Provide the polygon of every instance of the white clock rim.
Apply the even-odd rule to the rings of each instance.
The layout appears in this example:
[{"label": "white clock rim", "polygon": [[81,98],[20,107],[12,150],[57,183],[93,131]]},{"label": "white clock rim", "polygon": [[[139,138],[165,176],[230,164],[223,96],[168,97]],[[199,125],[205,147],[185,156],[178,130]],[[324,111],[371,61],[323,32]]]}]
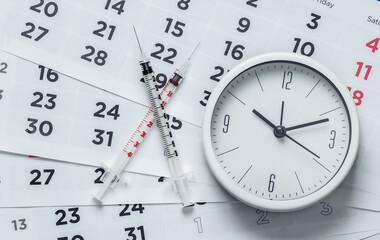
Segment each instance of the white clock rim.
[{"label": "white clock rim", "polygon": [[[293,211],[308,207],[329,195],[333,191],[340,185],[348,174],[354,163],[358,152],[359,144],[359,120],[355,104],[353,99],[350,95],[348,89],[336,75],[326,67],[318,62],[310,58],[291,53],[283,52],[276,52],[261,55],[251,58],[239,64],[227,73],[221,80],[212,92],[207,104],[203,121],[203,146],[206,156],[206,160],[211,171],[220,184],[231,194],[240,201],[254,207],[265,210],[277,212]],[[211,120],[215,105],[220,95],[227,85],[238,75],[248,69],[260,64],[275,61],[287,61],[299,63],[309,66],[327,78],[337,88],[346,104],[347,109],[351,122],[351,141],[345,161],[333,178],[324,186],[315,192],[300,198],[284,200],[271,200],[257,197],[247,192],[238,186],[227,177],[219,165],[214,153],[211,141]]]}]

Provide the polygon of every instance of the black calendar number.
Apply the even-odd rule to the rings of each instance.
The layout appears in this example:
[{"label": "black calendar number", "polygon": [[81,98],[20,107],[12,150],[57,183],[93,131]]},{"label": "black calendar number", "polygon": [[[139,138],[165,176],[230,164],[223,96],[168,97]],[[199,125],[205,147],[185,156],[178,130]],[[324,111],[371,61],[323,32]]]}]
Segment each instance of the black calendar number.
[{"label": "black calendar number", "polygon": [[232,41],[225,41],[226,45],[227,45],[225,50],[224,55],[227,56],[231,53],[231,57],[236,60],[238,60],[242,59],[243,55],[243,50],[246,48],[243,46],[238,44],[234,46],[233,45]]},{"label": "black calendar number", "polygon": [[40,13],[41,11],[42,10],[44,14],[48,17],[53,17],[57,14],[58,10],[58,6],[57,3],[53,2],[47,2],[44,6],[44,0],[39,0],[39,3],[30,7],[30,9],[36,12]]},{"label": "black calendar number", "polygon": [[172,61],[173,58],[177,56],[177,51],[173,48],[169,48],[168,47],[167,52],[171,53],[170,55],[163,58],[159,55],[161,54],[165,51],[165,47],[164,45],[160,43],[156,43],[155,46],[160,49],[158,49],[158,50],[150,54],[152,55],[149,55],[160,60],[162,59],[165,63],[166,62],[170,64],[171,64],[175,63]]},{"label": "black calendar number", "polygon": [[257,8],[258,5],[257,4],[258,0],[248,0],[246,3],[247,5]]},{"label": "black calendar number", "polygon": [[30,104],[32,107],[36,107],[41,108],[43,107],[50,110],[55,108],[56,104],[54,100],[58,97],[57,96],[56,94],[46,93],[47,103],[43,105],[39,103],[43,100],[44,96],[44,94],[40,92],[35,92],[32,94],[38,98]]},{"label": "black calendar number", "polygon": [[120,1],[108,0],[107,1],[105,7],[106,10],[109,10],[110,5],[112,10],[113,9],[116,10],[118,15],[119,15],[124,12],[125,0]]},{"label": "black calendar number", "polygon": [[311,13],[311,15],[313,18],[312,17],[311,22],[306,25],[309,28],[313,30],[317,28],[319,24],[318,23],[317,21],[322,18],[321,17],[321,16],[314,13]]},{"label": "black calendar number", "polygon": [[328,216],[332,214],[333,213],[333,209],[331,205],[327,202],[322,201],[320,202],[319,202],[322,207],[322,211],[321,209],[320,214],[324,216]]},{"label": "black calendar number", "polygon": [[24,230],[28,229],[27,228],[26,219],[14,219],[16,220],[12,220],[11,223],[13,224],[14,228],[15,231]]},{"label": "black calendar number", "polygon": [[217,72],[217,73],[211,76],[210,77],[211,80],[218,82],[220,81],[220,78],[224,73],[225,72],[223,67],[219,66],[215,66],[214,68]]},{"label": "black calendar number", "polygon": [[49,136],[53,131],[53,126],[51,122],[47,121],[42,121],[39,125],[39,127],[37,127],[39,120],[37,119],[31,118],[27,118],[27,121],[30,122],[29,125],[30,126],[26,129],[24,130],[29,134],[33,134],[37,132],[37,130],[43,136]]},{"label": "black calendar number", "polygon": [[244,17],[242,17],[239,21],[239,27],[237,27],[237,31],[241,32],[242,33],[243,33],[249,30],[250,26],[250,20],[248,18]]},{"label": "black calendar number", "polygon": [[8,64],[4,62],[0,63],[0,73],[2,73],[6,74],[7,73],[6,69],[8,68]]},{"label": "black calendar number", "polygon": [[39,26],[38,27],[37,29],[41,31],[37,31],[37,35],[35,36],[31,35],[36,29],[36,27],[33,23],[29,22],[25,23],[25,24],[29,29],[21,33],[21,35],[32,40],[34,36],[34,40],[37,41],[38,41],[44,37],[49,31],[49,30],[43,27]]},{"label": "black calendar number", "polygon": [[110,147],[112,145],[113,131],[107,131],[100,129],[94,129],[94,131],[96,134],[95,139],[92,140],[93,143],[97,145],[99,145],[103,144],[104,140],[104,136],[103,138],[104,132],[107,136],[108,140],[105,142],[107,142],[107,146]]},{"label": "black calendar number", "polygon": [[114,120],[117,120],[118,117],[120,117],[119,110],[119,106],[118,104],[114,106],[106,112],[106,115],[104,114],[104,110],[105,112],[107,107],[106,104],[103,102],[97,102],[96,105],[97,106],[101,108],[92,115],[95,117],[105,118],[105,115],[113,117]]},{"label": "black calendar number", "polygon": [[270,222],[268,218],[267,219],[268,215],[268,211],[265,211],[257,209],[256,212],[259,216],[260,215],[258,220],[257,221],[257,225],[262,225],[271,223]]},{"label": "black calendar number", "polygon": [[97,24],[100,25],[100,28],[96,30],[93,31],[93,34],[103,38],[105,35],[104,31],[105,32],[108,28],[109,30],[108,36],[107,38],[108,40],[112,40],[113,35],[115,31],[116,27],[115,25],[109,25],[103,21],[98,21]]},{"label": "black calendar number", "polygon": [[174,30],[170,32],[173,36],[178,37],[182,36],[184,31],[183,29],[186,25],[185,23],[178,21],[172,22],[175,21],[171,18],[166,18],[167,23],[168,21],[165,31],[165,33],[169,33],[169,32],[171,28],[173,22],[173,27]]},{"label": "black calendar number", "polygon": [[43,185],[48,185],[50,182],[55,172],[55,169],[43,169],[42,173],[39,169],[33,169],[30,173],[30,174],[35,177],[30,181],[30,185],[42,185],[42,183],[40,180],[43,174],[46,175],[47,173],[47,177],[45,177],[45,181],[44,181]]},{"label": "black calendar number", "polygon": [[[89,62],[95,61],[93,62],[99,66],[101,66],[105,65],[106,61],[106,59],[108,56],[107,52],[106,52],[103,50],[96,51],[94,47],[90,46],[86,46],[85,49],[88,50],[89,50],[89,52],[81,56],[81,58]],[[91,57],[96,53],[96,56],[92,59]]]},{"label": "black calendar number", "polygon": [[0,100],[3,98],[2,93],[5,91],[1,89],[0,89]]},{"label": "black calendar number", "polygon": [[189,8],[189,4],[191,0],[180,0],[179,2],[178,0],[177,7],[182,10],[187,10]]},{"label": "black calendar number", "polygon": [[38,68],[40,69],[40,73],[39,80],[44,80],[45,78],[50,82],[56,82],[59,78],[59,77],[58,73],[52,70],[53,69],[48,69],[45,75],[45,66],[39,65]]},{"label": "black calendar number", "polygon": [[156,87],[160,88],[160,89],[164,87],[166,85],[167,81],[167,76],[165,74],[161,73],[159,73],[158,75],[157,73],[155,80],[156,78]]},{"label": "black calendar number", "polygon": [[132,210],[129,210],[130,206],[129,204],[125,204],[123,208],[119,214],[120,217],[126,216],[130,216],[132,212],[139,212],[139,214],[143,214],[145,209],[142,204],[134,204],[131,209]]},{"label": "black calendar number", "polygon": [[182,128],[182,121],[176,118],[177,117],[172,117],[168,114],[164,113],[164,117],[168,120],[172,122],[171,126],[170,124],[171,129],[178,130]]},{"label": "black calendar number", "polygon": [[206,106],[207,105],[207,101],[208,101],[211,94],[211,92],[206,90],[205,89],[203,93],[205,94],[204,99],[203,99],[200,101],[199,102],[202,106]]},{"label": "black calendar number", "polygon": [[293,50],[294,53],[298,53],[297,52],[300,46],[300,50],[301,54],[309,57],[312,56],[315,50],[315,47],[313,43],[309,42],[307,42],[301,43],[302,39],[298,38],[294,38],[295,43],[296,42],[295,46]]},{"label": "black calendar number", "polygon": [[80,235],[75,235],[71,238],[67,237],[60,237],[56,239],[58,240],[84,240],[84,238]]},{"label": "black calendar number", "polygon": [[[59,218],[56,223],[56,226],[65,225],[69,224],[68,223],[68,222],[74,224],[78,223],[80,220],[80,215],[78,214],[79,208],[77,207],[73,207],[75,208],[68,208],[68,210],[60,209],[55,212],[55,215],[59,216]],[[67,222],[67,218],[66,220],[67,213],[72,214]]]},{"label": "black calendar number", "polygon": [[101,180],[105,172],[106,171],[102,168],[98,168],[93,171],[96,173],[100,173],[98,177],[94,180],[94,184],[103,184],[103,181]]},{"label": "black calendar number", "polygon": [[[128,227],[124,229],[128,234],[128,236],[127,240],[145,240],[144,226],[141,226],[137,227]],[[140,233],[137,233],[138,232]]]}]

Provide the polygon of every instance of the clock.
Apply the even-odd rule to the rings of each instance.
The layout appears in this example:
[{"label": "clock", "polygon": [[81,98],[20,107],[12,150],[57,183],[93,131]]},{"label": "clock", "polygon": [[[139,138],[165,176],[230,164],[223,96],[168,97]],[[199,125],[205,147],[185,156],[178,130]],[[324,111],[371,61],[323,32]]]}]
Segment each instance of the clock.
[{"label": "clock", "polygon": [[269,211],[291,211],[307,207],[325,197],[339,186],[349,172],[355,160],[358,151],[359,125],[355,104],[346,87],[330,70],[314,60],[306,57],[288,53],[271,53],[252,58],[240,64],[230,71],[218,84],[212,93],[206,108],[203,125],[203,145],[209,168],[221,185],[236,198],[249,205]]}]

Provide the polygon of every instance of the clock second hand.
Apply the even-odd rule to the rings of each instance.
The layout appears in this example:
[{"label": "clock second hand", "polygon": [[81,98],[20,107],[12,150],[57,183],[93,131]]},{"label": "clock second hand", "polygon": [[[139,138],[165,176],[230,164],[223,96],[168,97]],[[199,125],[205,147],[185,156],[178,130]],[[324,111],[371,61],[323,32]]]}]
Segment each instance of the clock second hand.
[{"label": "clock second hand", "polygon": [[[269,120],[260,113],[255,109],[254,108],[252,112],[256,115],[271,127],[272,127],[274,131],[274,135],[278,138],[286,137],[312,154],[318,158],[320,158],[319,156],[309,149],[302,144],[291,137],[287,134],[286,133],[286,128],[280,125],[281,126],[276,126]],[[282,110],[281,117],[283,114],[284,101],[282,104]],[[282,121],[282,116],[281,119]]]}]

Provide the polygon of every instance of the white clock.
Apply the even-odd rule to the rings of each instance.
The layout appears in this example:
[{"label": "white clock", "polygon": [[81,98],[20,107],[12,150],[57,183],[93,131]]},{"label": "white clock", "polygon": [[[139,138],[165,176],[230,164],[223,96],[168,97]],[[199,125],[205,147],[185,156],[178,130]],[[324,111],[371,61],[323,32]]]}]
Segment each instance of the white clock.
[{"label": "white clock", "polygon": [[335,75],[325,67],[312,59],[290,53],[275,53],[260,56],[247,60],[234,68],[221,80],[213,92],[207,104],[203,126],[203,134],[204,148],[208,164],[212,172],[221,185],[236,198],[249,205],[271,211],[289,211],[304,208],[327,196],[344,180],[355,160],[359,144],[359,124],[355,105],[347,89]]}]

